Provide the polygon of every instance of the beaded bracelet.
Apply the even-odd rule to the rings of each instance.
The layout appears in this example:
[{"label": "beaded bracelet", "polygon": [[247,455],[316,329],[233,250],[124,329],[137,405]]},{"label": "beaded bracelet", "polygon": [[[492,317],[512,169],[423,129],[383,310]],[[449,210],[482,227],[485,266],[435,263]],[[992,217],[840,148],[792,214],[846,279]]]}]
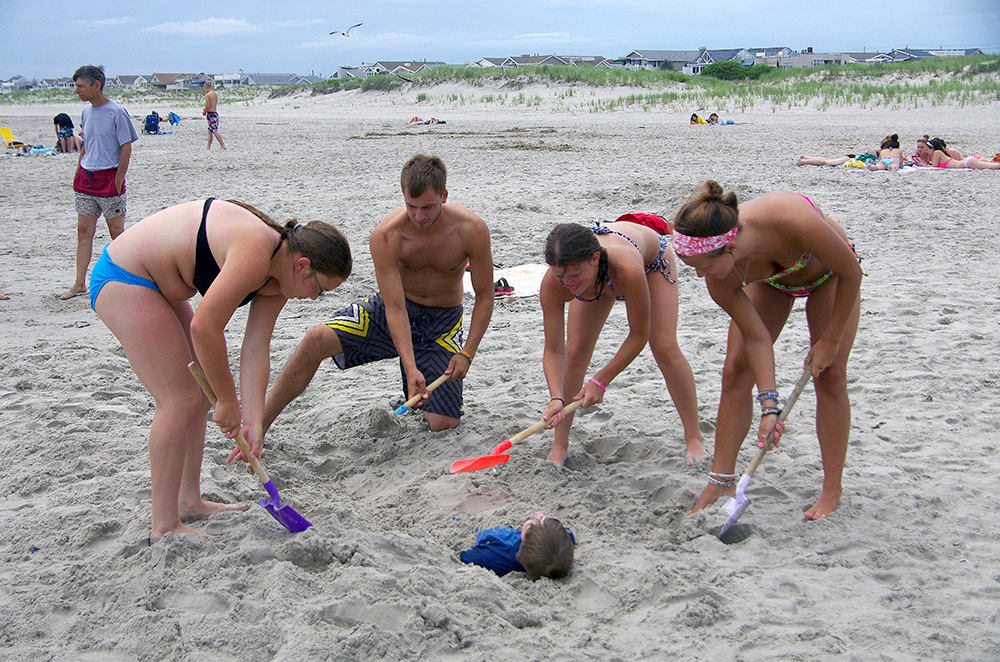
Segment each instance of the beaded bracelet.
[{"label": "beaded bracelet", "polygon": [[595,378],[591,378],[587,381],[598,386],[602,391],[602,392],[606,392],[606,387],[599,381]]},{"label": "beaded bracelet", "polygon": [[471,365],[472,359],[472,357],[463,349],[461,349],[456,352],[466,358],[467,358]]},{"label": "beaded bracelet", "polygon": [[782,411],[781,407],[773,406],[766,407],[761,407],[761,418],[768,415],[780,415]]},{"label": "beaded bracelet", "polygon": [[725,487],[732,486],[736,479],[736,474],[724,474],[713,472],[708,472],[708,482],[715,485]]},{"label": "beaded bracelet", "polygon": [[778,402],[779,395],[776,390],[765,390],[759,392],[756,398],[759,404],[763,405],[765,401],[771,400],[776,403]]}]

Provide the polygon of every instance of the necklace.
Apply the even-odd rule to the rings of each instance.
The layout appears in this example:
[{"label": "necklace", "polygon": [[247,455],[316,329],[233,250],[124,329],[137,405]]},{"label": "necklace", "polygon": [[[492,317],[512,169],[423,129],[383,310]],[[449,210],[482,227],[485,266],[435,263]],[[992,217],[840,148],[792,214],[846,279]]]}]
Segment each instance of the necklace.
[{"label": "necklace", "polygon": [[749,270],[750,262],[749,255],[746,259],[746,264],[742,276],[740,276],[741,282],[744,287],[748,284],[747,277]]},{"label": "necklace", "polygon": [[[744,259],[746,260],[745,267],[742,274],[741,278],[741,282],[744,287],[748,284],[747,280],[747,276],[749,271],[750,263],[750,258],[751,254],[750,249],[749,238],[748,236],[747,245],[747,255]],[[735,261],[734,263],[734,271],[735,269]],[[738,276],[739,274],[738,270],[737,272]]]},{"label": "necklace", "polygon": [[575,298],[581,301],[586,302],[595,302],[602,298],[604,291],[604,282],[602,281],[596,295],[592,298],[588,298],[578,295],[574,295]]}]

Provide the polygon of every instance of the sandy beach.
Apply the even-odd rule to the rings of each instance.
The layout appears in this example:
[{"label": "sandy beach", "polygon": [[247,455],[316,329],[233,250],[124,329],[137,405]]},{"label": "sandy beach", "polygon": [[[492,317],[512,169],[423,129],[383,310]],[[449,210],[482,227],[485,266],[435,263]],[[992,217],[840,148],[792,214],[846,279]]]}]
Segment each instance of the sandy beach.
[{"label": "sandy beach", "polygon": [[[687,118],[716,108],[655,108],[591,113],[595,95],[621,96],[622,90],[524,89],[532,105],[483,101],[484,89],[444,87],[387,93],[352,92],[221,105],[221,131],[229,151],[206,151],[207,133],[199,108],[127,104],[137,123],[151,110],[183,116],[172,135],[139,136],[128,174],[127,226],[171,204],[211,196],[246,200],[278,218],[321,219],[337,224],[351,240],[356,270],[345,285],[317,301],[289,301],[272,340],[272,381],[308,328],[375,287],[367,236],[384,214],[401,204],[399,169],[417,151],[440,155],[449,168],[449,201],[467,205],[490,224],[497,268],[541,262],[544,237],[555,223],[609,220],[631,210],[672,215],[698,183],[712,177],[744,199],[781,188],[803,192],[843,225],[865,259],[861,324],[849,366],[853,418],[841,510],[826,521],[805,522],[801,513],[817,498],[822,478],[810,385],[790,416],[780,451],[768,455],[751,486],[752,505],[740,520],[739,541],[726,545],[713,534],[726,518],[717,508],[685,516],[704,486],[709,465],[687,467],[679,419],[648,349],[609,386],[605,402],[578,416],[564,468],[546,462],[552,432],[535,435],[513,449],[509,463],[484,472],[450,475],[452,461],[481,455],[535,421],[548,396],[541,368],[542,322],[537,296],[523,290],[499,301],[465,387],[465,415],[458,430],[431,434],[420,416],[391,413],[402,400],[395,361],[340,372],[330,361],[271,428],[264,460],[283,497],[314,526],[291,535],[254,503],[264,493],[253,474],[224,462],[231,445],[210,424],[201,483],[206,495],[255,505],[201,522],[210,537],[170,536],[149,547],[150,494],[147,437],[154,404],[85,297],[57,300],[73,280],[76,217],[71,186],[76,156],[0,157],[0,293],[0,336],[1,536],[0,641],[6,659],[45,660],[906,660],[1000,660],[1000,515],[990,499],[1000,466],[997,258],[989,256],[1000,191],[1000,171],[925,171],[890,173],[794,165],[801,154],[832,156],[867,151],[887,134],[896,132],[908,153],[922,134],[940,135],[968,155],[1000,152],[1000,105],[850,108],[764,108],[719,114],[748,124],[723,127],[687,126]],[[577,536],[576,561],[569,578],[531,582],[518,572],[503,578],[457,560],[480,526],[517,526],[538,508],[559,516]],[[691,269],[681,268],[679,341],[695,373],[701,425],[711,449],[728,321]],[[78,124],[82,103],[0,107],[0,122],[24,142],[53,145],[53,115],[67,111]],[[790,391],[809,346],[803,303],[799,302],[775,348],[779,391]],[[617,305],[598,345],[593,364],[607,362],[625,334],[625,310]],[[236,365],[246,308],[228,326],[230,355]],[[412,116],[444,118],[446,125],[406,126]],[[747,442],[736,469],[741,473],[757,449]],[[94,254],[109,240],[101,219]]]}]

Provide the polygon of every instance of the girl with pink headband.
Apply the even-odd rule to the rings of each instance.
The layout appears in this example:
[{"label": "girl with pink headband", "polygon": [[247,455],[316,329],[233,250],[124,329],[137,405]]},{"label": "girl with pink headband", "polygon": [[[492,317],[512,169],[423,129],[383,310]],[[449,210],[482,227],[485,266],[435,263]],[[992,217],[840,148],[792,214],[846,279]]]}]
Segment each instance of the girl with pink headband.
[{"label": "girl with pink headband", "polygon": [[786,322],[796,297],[807,297],[806,314],[812,344],[803,364],[813,372],[817,402],[816,428],[825,472],[820,498],[805,513],[806,520],[825,518],[839,507],[842,491],[841,479],[850,429],[850,405],[847,394],[846,364],[857,331],[862,273],[858,258],[843,229],[802,194],[780,190],[738,205],[734,192],[725,194],[718,183],[709,179],[680,210],[674,220],[673,244],[676,255],[704,278],[710,295],[731,317],[716,428],[713,465],[706,487],[690,513],[701,510],[723,496],[734,494],[737,478],[735,466],[741,445],[749,429],[753,413],[752,389],[756,383],[760,408],[758,443],[761,447],[773,430],[776,445],[782,429],[776,429],[780,400],[776,390],[773,344]]}]

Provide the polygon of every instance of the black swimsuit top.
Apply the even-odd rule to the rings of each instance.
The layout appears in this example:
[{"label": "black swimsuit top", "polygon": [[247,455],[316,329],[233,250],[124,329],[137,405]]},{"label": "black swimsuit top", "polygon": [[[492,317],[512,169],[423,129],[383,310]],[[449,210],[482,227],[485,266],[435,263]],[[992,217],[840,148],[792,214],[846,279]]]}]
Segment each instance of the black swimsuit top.
[{"label": "black swimsuit top", "polygon": [[[207,239],[206,224],[207,213],[214,198],[208,198],[205,202],[200,226],[197,234],[195,264],[193,283],[200,294],[204,296],[221,270],[212,253]],[[239,305],[243,306],[251,302],[259,290],[258,289],[247,296]],[[273,258],[279,250],[281,243],[280,239],[271,256]],[[269,277],[261,287],[271,281]]]}]

